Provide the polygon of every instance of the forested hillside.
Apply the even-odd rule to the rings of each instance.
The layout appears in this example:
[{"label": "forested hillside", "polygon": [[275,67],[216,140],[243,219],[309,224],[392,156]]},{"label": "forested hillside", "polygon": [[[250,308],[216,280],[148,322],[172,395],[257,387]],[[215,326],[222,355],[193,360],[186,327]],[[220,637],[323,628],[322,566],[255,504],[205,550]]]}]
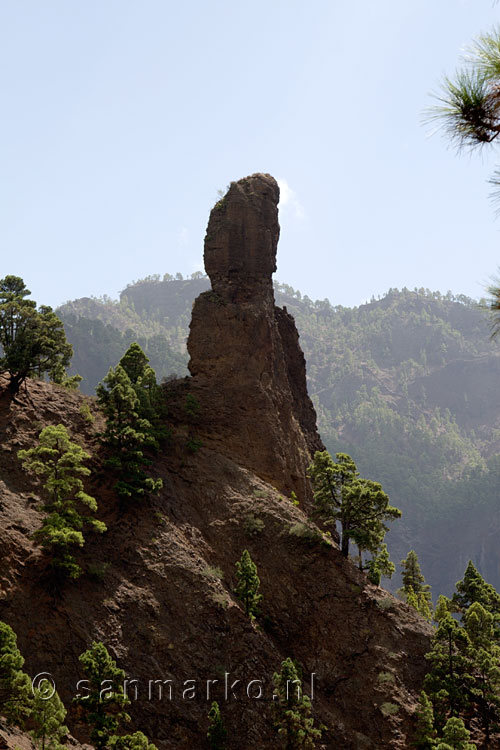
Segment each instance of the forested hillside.
[{"label": "forested hillside", "polygon": [[[321,434],[329,452],[344,451],[352,454],[362,475],[381,481],[394,504],[403,510],[403,518],[387,537],[394,561],[399,561],[411,547],[417,550],[426,576],[437,592],[449,593],[471,557],[490,582],[500,587],[500,554],[493,541],[499,521],[500,447],[500,348],[490,340],[488,318],[475,302],[463,296],[443,295],[425,290],[390,290],[385,297],[354,309],[332,306],[327,300],[314,302],[283,283],[276,285],[277,304],[286,307],[296,320],[308,366],[309,389],[316,406]],[[137,340],[146,352],[159,377],[185,376],[187,359],[185,344],[193,299],[210,284],[199,272],[190,279],[154,276],[127,286],[119,300],[85,298],[64,304],[58,311],[74,349],[73,369],[83,375],[82,390],[90,393],[131,342]]]}]

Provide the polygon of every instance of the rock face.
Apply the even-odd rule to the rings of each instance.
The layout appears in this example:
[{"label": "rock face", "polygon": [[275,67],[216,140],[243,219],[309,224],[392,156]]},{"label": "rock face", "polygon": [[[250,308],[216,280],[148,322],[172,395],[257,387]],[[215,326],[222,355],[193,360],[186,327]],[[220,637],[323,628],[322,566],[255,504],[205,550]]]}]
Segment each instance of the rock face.
[{"label": "rock face", "polygon": [[272,275],[276,270],[276,255],[280,229],[278,219],[279,186],[271,175],[256,174],[232,183],[225,197],[216,204],[210,215],[205,242],[204,255],[205,269],[211,281],[213,291],[225,299],[234,302],[251,300],[260,305],[261,301],[273,301]]},{"label": "rock face", "polygon": [[323,447],[317,431],[315,410],[307,393],[305,363],[293,318],[283,309],[275,307],[272,276],[276,268],[276,254],[279,235],[278,211],[279,187],[271,175],[255,174],[232,184],[224,198],[212,208],[205,238],[204,262],[212,285],[212,290],[199,295],[194,304],[188,346],[190,357],[189,368],[202,402],[210,402],[210,416],[204,427],[235,460],[288,495],[294,490],[299,497],[310,501],[310,490],[305,478],[312,452]]}]

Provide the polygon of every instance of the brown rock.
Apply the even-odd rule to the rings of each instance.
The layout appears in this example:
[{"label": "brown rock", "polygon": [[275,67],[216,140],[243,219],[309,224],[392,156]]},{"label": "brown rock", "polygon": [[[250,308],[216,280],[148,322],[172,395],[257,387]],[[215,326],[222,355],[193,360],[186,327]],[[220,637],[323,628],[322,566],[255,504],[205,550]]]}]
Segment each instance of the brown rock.
[{"label": "brown rock", "polygon": [[198,391],[202,405],[208,405],[202,430],[223,451],[286,494],[293,490],[301,499],[310,500],[310,489],[305,477],[312,452],[323,447],[316,428],[316,415],[306,387],[305,364],[293,318],[285,310],[275,307],[271,274],[276,270],[276,251],[279,234],[278,211],[279,187],[271,175],[255,174],[231,185],[225,197],[212,209],[205,239],[205,265],[213,290],[200,294],[194,305],[188,343],[193,388]]},{"label": "brown rock", "polygon": [[271,275],[276,271],[276,255],[279,232],[278,214],[279,188],[274,178],[266,174],[255,174],[230,185],[228,192],[212,209],[205,238],[204,261],[206,271],[210,278],[213,291],[226,300],[234,302],[247,298],[257,302],[263,299],[274,301]]}]

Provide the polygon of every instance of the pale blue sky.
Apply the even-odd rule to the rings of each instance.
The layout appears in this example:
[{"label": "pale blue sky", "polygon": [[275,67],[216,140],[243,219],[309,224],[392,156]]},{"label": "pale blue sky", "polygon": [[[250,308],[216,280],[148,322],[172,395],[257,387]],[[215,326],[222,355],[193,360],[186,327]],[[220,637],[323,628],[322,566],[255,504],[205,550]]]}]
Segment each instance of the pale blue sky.
[{"label": "pale blue sky", "polygon": [[495,221],[487,180],[495,161],[491,156],[458,158],[439,135],[429,139],[420,119],[442,74],[455,70],[461,49],[476,35],[500,20],[500,9],[489,0],[310,0],[217,0],[180,3],[163,0],[6,0],[0,3],[0,274],[22,275],[38,302],[55,305],[72,298],[107,293],[114,297],[129,281],[153,273],[189,273],[202,268],[203,237],[210,208],[228,182],[256,171],[267,171],[286,183],[277,277],[315,299],[327,297],[335,304],[355,305],[392,287],[426,287],[479,297],[500,262],[500,221]]}]

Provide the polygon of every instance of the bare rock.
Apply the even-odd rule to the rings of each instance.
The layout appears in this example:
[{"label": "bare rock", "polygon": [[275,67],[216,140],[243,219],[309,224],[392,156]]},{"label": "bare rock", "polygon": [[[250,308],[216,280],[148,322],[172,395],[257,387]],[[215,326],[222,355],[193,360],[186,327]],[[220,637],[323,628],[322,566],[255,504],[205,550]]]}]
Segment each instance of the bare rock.
[{"label": "bare rock", "polygon": [[198,390],[207,418],[203,426],[207,436],[218,443],[218,448],[288,495],[294,490],[301,499],[310,500],[310,488],[305,476],[313,451],[323,448],[317,431],[315,410],[307,393],[305,363],[293,317],[274,304],[272,275],[276,268],[276,253],[279,234],[278,212],[279,188],[274,178],[265,174],[255,174],[232,184],[224,198],[212,209],[205,239],[205,265],[213,289],[200,295],[194,305],[188,343],[193,387]]},{"label": "bare rock", "polygon": [[230,185],[228,192],[212,209],[205,239],[204,260],[206,272],[210,278],[214,292],[230,302],[248,298],[254,301],[262,299],[273,300],[273,295],[271,275],[276,271],[276,255],[279,232],[278,214],[279,188],[274,178],[266,174],[255,174]]}]

